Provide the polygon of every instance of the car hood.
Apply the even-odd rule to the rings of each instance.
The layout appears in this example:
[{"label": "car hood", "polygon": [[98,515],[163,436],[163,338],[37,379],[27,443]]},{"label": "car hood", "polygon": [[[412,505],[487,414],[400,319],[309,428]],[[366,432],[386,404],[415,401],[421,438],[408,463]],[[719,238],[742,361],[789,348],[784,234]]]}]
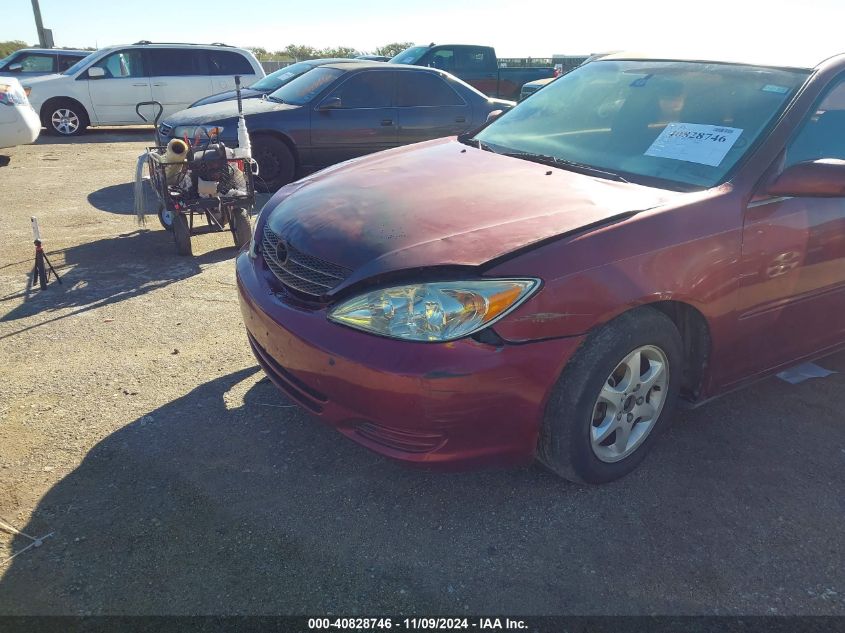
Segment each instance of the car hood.
[{"label": "car hood", "polygon": [[0,72],[0,77],[9,78],[13,78],[24,79],[25,81],[32,80],[49,75],[56,74],[54,73],[27,73],[23,78],[20,73],[12,72]]},{"label": "car hood", "polygon": [[391,150],[332,167],[283,188],[268,203],[268,226],[297,249],[355,271],[335,292],[363,279],[397,270],[436,266],[479,266],[544,240],[622,218],[633,212],[652,208],[685,194],[588,176],[477,149],[447,138]]},{"label": "car hood", "polygon": [[[188,107],[194,108],[200,105],[207,105],[232,100],[236,100],[237,94],[235,90],[231,90],[214,94],[198,100],[194,104]],[[241,96],[243,100],[259,98],[270,92],[268,91],[262,91],[249,88],[245,88],[241,90]]]},{"label": "car hood", "polygon": [[58,73],[51,73],[53,74],[48,74],[26,77],[25,79],[18,76],[19,81],[21,81],[22,85],[29,86],[34,86],[51,81],[62,80],[68,79],[68,76]]},{"label": "car hood", "polygon": [[[167,118],[164,123],[171,126],[192,125],[220,122],[224,120],[238,118],[237,101],[224,101],[217,103],[213,103],[190,108],[177,112]],[[280,103],[272,100],[254,99],[248,99],[242,103],[244,115],[248,116],[273,112],[281,112],[300,108],[301,106]]]}]

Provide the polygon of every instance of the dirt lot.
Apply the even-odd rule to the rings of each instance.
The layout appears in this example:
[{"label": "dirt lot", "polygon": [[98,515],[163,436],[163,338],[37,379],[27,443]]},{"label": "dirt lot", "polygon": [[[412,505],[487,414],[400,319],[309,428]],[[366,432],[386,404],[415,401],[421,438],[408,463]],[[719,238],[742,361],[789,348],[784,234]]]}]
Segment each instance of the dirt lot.
[{"label": "dirt lot", "polygon": [[[419,473],[368,453],[293,407],[264,379],[249,353],[236,302],[231,235],[198,237],[193,259],[176,257],[171,238],[153,218],[139,230],[132,215],[132,169],[150,131],[92,132],[76,143],[44,138],[36,145],[7,151],[12,160],[0,170],[3,230],[0,241],[0,517],[31,536],[53,535],[0,568],[0,614],[181,613],[416,614],[652,614],[845,614],[845,424],[839,404],[845,389],[845,354],[821,362],[840,374],[791,386],[775,378],[695,411],[683,412],[642,468],[622,481],[596,488],[567,484],[534,467],[514,471],[449,474]],[[26,290],[32,257],[29,216],[38,215],[47,250],[65,282],[42,292]],[[0,532],[0,561],[31,543]]]}]

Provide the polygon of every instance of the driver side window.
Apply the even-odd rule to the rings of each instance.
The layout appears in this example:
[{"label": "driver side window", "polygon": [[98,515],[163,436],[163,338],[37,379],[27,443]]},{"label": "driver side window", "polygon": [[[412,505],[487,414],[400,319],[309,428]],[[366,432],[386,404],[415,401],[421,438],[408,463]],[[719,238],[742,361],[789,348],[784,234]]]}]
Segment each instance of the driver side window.
[{"label": "driver side window", "polygon": [[352,77],[341,85],[331,96],[340,98],[341,109],[379,108],[391,106],[393,87],[393,72],[377,70],[375,71],[362,71]]},{"label": "driver side window", "polygon": [[125,50],[110,54],[95,64],[95,66],[104,69],[106,78],[124,78],[145,77],[143,65],[143,55],[141,50]]},{"label": "driver side window", "polygon": [[845,78],[835,83],[821,102],[814,113],[803,125],[797,136],[795,136],[788,146],[786,156],[786,167],[799,162],[828,158],[845,159]]},{"label": "driver side window", "polygon": [[429,55],[427,60],[423,62],[426,66],[449,72],[454,72],[455,68],[455,62],[454,51],[451,49],[437,49],[434,53]]}]

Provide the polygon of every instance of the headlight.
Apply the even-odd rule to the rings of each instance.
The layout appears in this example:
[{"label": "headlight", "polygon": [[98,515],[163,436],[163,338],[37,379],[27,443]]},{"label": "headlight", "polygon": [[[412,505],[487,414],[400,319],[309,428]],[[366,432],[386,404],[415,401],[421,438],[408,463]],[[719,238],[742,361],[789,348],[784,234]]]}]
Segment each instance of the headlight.
[{"label": "headlight", "polygon": [[393,338],[414,341],[449,341],[467,336],[491,324],[517,307],[540,286],[539,279],[485,279],[462,282],[441,282],[401,286],[370,292],[347,301],[331,310],[328,316],[330,320],[361,330]]},{"label": "headlight", "polygon": [[173,136],[177,138],[184,138],[186,135],[190,141],[191,140],[198,136],[205,138],[206,137],[210,138],[214,136],[220,137],[222,135],[224,128],[220,126],[189,125],[191,126],[178,126],[173,129]]}]

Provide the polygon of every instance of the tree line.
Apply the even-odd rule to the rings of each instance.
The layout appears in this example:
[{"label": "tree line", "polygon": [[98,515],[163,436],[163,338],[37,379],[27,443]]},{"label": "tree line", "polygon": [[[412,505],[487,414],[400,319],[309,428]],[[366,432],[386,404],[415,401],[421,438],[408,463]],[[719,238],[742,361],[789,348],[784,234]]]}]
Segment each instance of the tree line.
[{"label": "tree line", "polygon": [[18,40],[13,40],[9,41],[4,41],[0,42],[0,58],[3,58],[9,55],[13,52],[22,48],[25,48],[29,46],[25,42]]},{"label": "tree line", "polygon": [[392,57],[408,47],[413,46],[414,42],[395,42],[377,48],[373,51],[364,51],[345,46],[318,48],[312,46],[299,44],[291,44],[280,50],[270,51],[262,47],[247,47],[260,61],[277,60],[294,60],[298,61],[323,58],[346,58],[361,55],[379,55]]},{"label": "tree line", "polygon": [[[261,47],[247,47],[260,61],[275,60],[294,60],[299,61],[303,60],[334,57],[345,58],[366,54],[373,54],[391,57],[414,44],[410,42],[395,42],[377,48],[373,51],[361,51],[347,46],[329,47],[320,49],[311,46],[298,44],[291,44],[280,50],[270,51]],[[5,57],[15,51],[29,46],[26,42],[18,40],[0,42],[0,58]]]}]

